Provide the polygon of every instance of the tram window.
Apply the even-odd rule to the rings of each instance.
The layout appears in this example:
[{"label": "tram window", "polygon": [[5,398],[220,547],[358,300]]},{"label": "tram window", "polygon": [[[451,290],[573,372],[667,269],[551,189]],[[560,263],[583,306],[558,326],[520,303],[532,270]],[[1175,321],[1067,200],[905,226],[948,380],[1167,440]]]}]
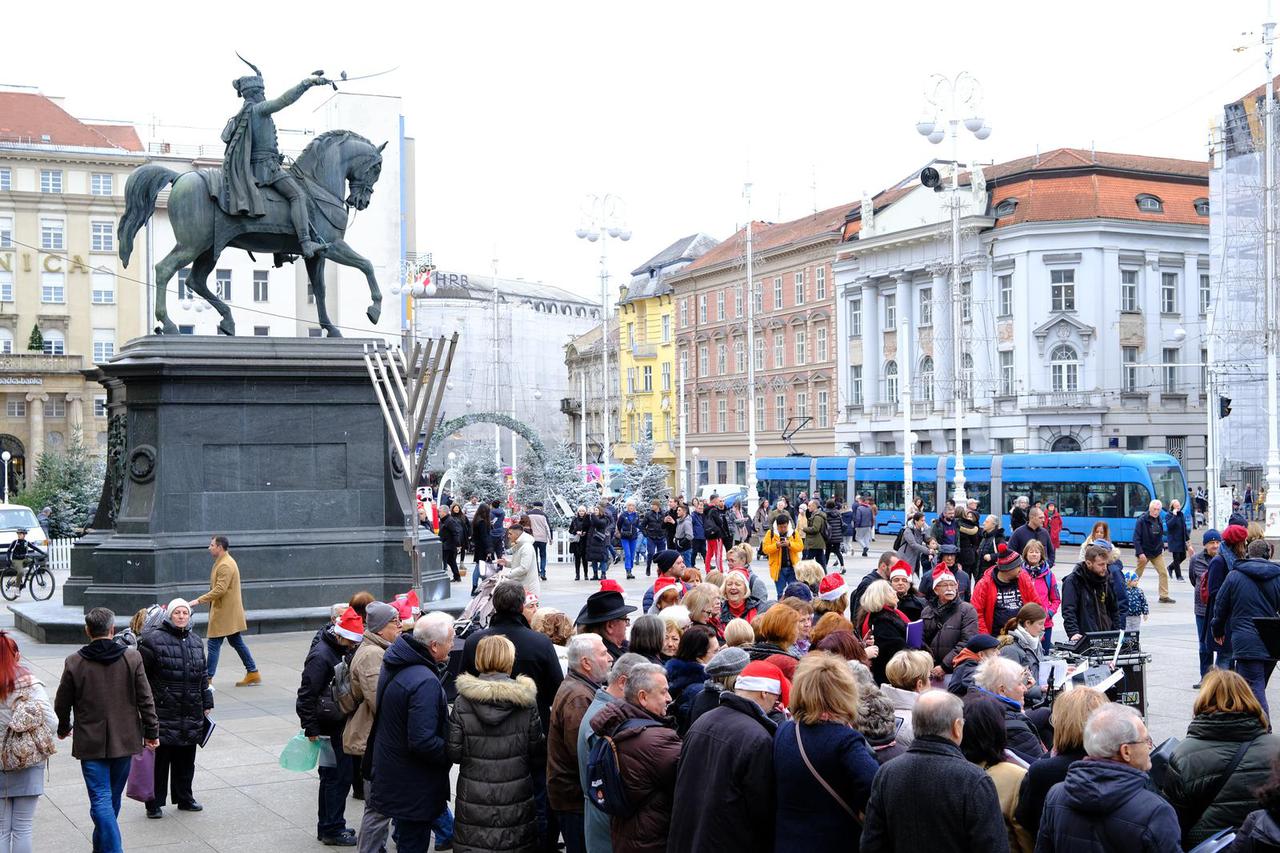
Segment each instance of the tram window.
[{"label": "tram window", "polygon": [[[966,481],[965,489],[967,499],[978,500],[978,512],[985,515],[989,510],[991,503],[991,484],[987,482]],[[949,479],[946,485],[946,499],[953,499],[955,485],[953,480]]]},{"label": "tram window", "polygon": [[1107,518],[1119,518],[1124,516],[1122,502],[1122,485],[1117,483],[1090,483],[1088,487],[1086,515],[1090,517]]},{"label": "tram window", "polygon": [[889,510],[896,510],[901,508],[903,500],[903,485],[899,482],[870,481],[858,484],[860,491],[871,496],[873,501],[879,508]]},{"label": "tram window", "polygon": [[936,481],[913,481],[913,497],[919,497],[922,502],[922,511],[931,513],[937,511],[936,502],[936,492],[937,488]]},{"label": "tram window", "polygon": [[1124,483],[1127,502],[1126,516],[1137,517],[1147,512],[1151,499],[1151,493],[1145,485],[1136,483]]},{"label": "tram window", "polygon": [[1057,494],[1056,499],[1059,513],[1064,516],[1084,516],[1087,501],[1088,485],[1084,483],[1063,483],[1057,485]]}]

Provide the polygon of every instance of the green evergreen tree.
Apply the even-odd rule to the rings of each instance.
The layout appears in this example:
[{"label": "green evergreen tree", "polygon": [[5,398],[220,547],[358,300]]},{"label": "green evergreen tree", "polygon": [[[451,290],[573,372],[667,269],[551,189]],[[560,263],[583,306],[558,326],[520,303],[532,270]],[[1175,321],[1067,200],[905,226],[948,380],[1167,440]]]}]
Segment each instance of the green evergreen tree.
[{"label": "green evergreen tree", "polygon": [[497,499],[505,502],[508,494],[502,473],[495,462],[492,445],[479,442],[470,442],[459,447],[453,468],[456,481],[454,492],[460,501],[474,494],[484,503]]},{"label": "green evergreen tree", "polygon": [[638,508],[647,508],[651,501],[659,500],[665,503],[670,494],[670,489],[667,483],[669,471],[663,466],[652,462],[655,446],[651,439],[642,439],[634,443],[634,458],[631,464],[626,467],[623,474],[625,499],[635,499]]},{"label": "green evergreen tree", "polygon": [[573,449],[567,442],[560,442],[545,449],[546,458],[541,460],[529,453],[518,467],[516,493],[516,499],[522,506],[530,506],[534,500],[542,500],[549,520],[555,526],[565,526],[569,520],[561,510],[559,498],[568,506],[571,514],[581,505],[591,506],[599,500],[599,492],[593,485],[586,483],[574,457]]},{"label": "green evergreen tree", "polygon": [[27,345],[28,351],[43,351],[44,345],[44,338],[37,324],[33,326]]},{"label": "green evergreen tree", "polygon": [[76,537],[89,522],[99,499],[105,474],[105,459],[93,456],[84,445],[81,433],[76,431],[65,448],[49,449],[40,455],[36,479],[13,499],[15,503],[27,506],[38,512],[47,505],[52,508],[49,529],[50,538]]}]

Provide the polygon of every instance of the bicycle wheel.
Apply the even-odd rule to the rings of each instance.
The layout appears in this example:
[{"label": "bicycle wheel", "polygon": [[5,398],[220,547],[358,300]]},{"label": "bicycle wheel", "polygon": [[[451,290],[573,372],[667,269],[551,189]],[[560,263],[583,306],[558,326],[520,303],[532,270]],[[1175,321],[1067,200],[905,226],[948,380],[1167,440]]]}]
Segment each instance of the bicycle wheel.
[{"label": "bicycle wheel", "polygon": [[16,601],[21,593],[21,587],[17,581],[17,572],[11,567],[3,570],[0,574],[0,593],[6,601]]},{"label": "bicycle wheel", "polygon": [[54,574],[47,568],[41,567],[31,572],[28,579],[29,586],[33,599],[39,601],[46,601],[53,595],[56,584]]}]

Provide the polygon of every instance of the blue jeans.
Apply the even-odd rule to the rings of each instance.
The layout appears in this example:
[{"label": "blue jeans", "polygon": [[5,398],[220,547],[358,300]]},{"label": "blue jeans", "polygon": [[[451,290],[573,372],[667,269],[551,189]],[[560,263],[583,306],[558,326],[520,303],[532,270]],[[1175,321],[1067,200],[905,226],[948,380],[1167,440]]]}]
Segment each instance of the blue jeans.
[{"label": "blue jeans", "polygon": [[447,843],[452,841],[454,833],[454,816],[447,805],[443,812],[430,824],[435,833],[437,846]]},{"label": "blue jeans", "polygon": [[94,824],[92,840],[95,853],[123,853],[122,840],[117,820],[121,805],[121,798],[130,772],[131,755],[117,758],[82,760],[82,773],[87,789],[90,807],[90,815]]},{"label": "blue jeans", "polygon": [[1232,663],[1235,670],[1249,685],[1262,708],[1263,712],[1270,718],[1269,708],[1266,696],[1266,686],[1276,665],[1276,661],[1268,660],[1244,659],[1235,658]]},{"label": "blue jeans", "polygon": [[608,560],[599,560],[591,562],[592,579],[602,579],[606,577],[609,564]]},{"label": "blue jeans", "polygon": [[1214,652],[1212,641],[1207,635],[1207,624],[1209,617],[1198,613],[1195,617],[1197,629],[1199,656],[1199,672],[1202,679],[1213,666]]},{"label": "blue jeans", "polygon": [[535,541],[533,544],[538,560],[539,568],[539,575],[542,580],[546,580],[546,569],[548,558],[548,543]]},{"label": "blue jeans", "polygon": [[686,567],[693,567],[693,557],[694,551],[691,549],[680,552]]},{"label": "blue jeans", "polygon": [[216,673],[223,641],[227,640],[231,646],[237,653],[245,667],[247,672],[256,672],[257,668],[251,654],[240,633],[236,633],[226,637],[209,638],[207,642],[207,675],[211,680]]},{"label": "blue jeans", "polygon": [[787,566],[780,569],[779,577],[775,582],[777,597],[780,600],[783,596],[783,592],[788,584],[795,582],[797,579],[793,567]]},{"label": "blue jeans", "polygon": [[1041,646],[1043,651],[1047,654],[1051,653],[1052,649],[1052,642],[1051,638],[1052,632],[1052,627],[1046,627],[1041,638]]},{"label": "blue jeans", "polygon": [[565,853],[586,853],[586,846],[584,824],[584,812],[563,812],[556,812],[565,847]]},{"label": "blue jeans", "polygon": [[329,737],[337,761],[334,767],[318,766],[319,780],[317,835],[321,837],[333,837],[342,834],[347,828],[345,821],[345,805],[352,783],[352,764],[342,750],[342,739],[340,734]]},{"label": "blue jeans", "polygon": [[621,542],[624,558],[624,569],[629,576],[633,571],[637,540],[623,538]]},{"label": "blue jeans", "polygon": [[666,549],[666,543],[665,539],[647,538],[646,547],[647,554],[646,557],[646,574],[650,573],[653,560],[659,552]]}]

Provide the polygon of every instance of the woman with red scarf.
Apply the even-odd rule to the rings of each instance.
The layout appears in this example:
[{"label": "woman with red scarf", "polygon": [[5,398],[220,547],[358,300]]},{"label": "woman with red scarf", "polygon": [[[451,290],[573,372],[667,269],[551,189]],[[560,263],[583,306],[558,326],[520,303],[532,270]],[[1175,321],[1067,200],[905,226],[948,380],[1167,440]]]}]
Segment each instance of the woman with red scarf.
[{"label": "woman with red scarf", "polygon": [[727,625],[732,619],[741,618],[749,622],[754,620],[759,611],[761,604],[759,599],[750,595],[750,586],[746,569],[733,568],[726,574],[723,586],[724,597],[721,605],[720,624]]},{"label": "woman with red scarf", "polygon": [[870,668],[876,684],[888,683],[885,668],[894,655],[906,647],[907,616],[897,608],[898,595],[888,581],[879,580],[872,583],[862,597],[855,626],[869,654],[873,645],[877,651],[871,661]]}]

